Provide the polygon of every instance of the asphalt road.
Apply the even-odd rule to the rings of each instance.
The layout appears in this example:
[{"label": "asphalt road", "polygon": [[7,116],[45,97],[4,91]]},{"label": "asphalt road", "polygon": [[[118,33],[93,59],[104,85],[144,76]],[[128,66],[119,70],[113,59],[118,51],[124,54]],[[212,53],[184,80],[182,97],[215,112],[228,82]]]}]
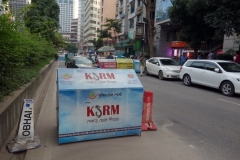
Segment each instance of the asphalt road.
[{"label": "asphalt road", "polygon": [[239,160],[240,158],[240,94],[233,97],[228,97],[224,96],[217,90],[197,85],[189,86],[191,87],[184,86],[180,80],[160,80],[155,76],[144,76],[140,78],[145,90],[149,90],[153,92],[154,95],[153,116],[154,121],[159,125],[169,124],[171,131],[181,137],[182,140],[189,143],[193,147],[195,146],[201,149],[201,153],[204,153],[208,159],[215,160]]},{"label": "asphalt road", "polygon": [[[155,76],[145,76],[139,77],[145,89],[152,91],[154,96],[153,101],[153,121],[159,126],[166,126],[183,141],[193,148],[197,148],[203,157],[208,157],[209,160],[239,160],[240,158],[240,94],[233,97],[228,97],[224,96],[217,90],[197,85],[189,86],[191,87],[184,86],[180,80],[160,80]],[[60,63],[59,68],[65,68],[64,63]]]}]

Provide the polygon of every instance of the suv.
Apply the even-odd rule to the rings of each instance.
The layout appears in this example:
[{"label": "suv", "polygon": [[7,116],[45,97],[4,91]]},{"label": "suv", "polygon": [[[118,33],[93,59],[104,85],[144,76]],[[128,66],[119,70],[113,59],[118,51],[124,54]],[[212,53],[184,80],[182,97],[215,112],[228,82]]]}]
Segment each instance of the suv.
[{"label": "suv", "polygon": [[180,79],[183,80],[183,84],[187,86],[191,85],[193,83],[202,85],[218,89],[222,92],[223,95],[228,96],[232,96],[236,93],[240,94],[240,65],[233,62],[221,60],[188,60],[180,69]]}]

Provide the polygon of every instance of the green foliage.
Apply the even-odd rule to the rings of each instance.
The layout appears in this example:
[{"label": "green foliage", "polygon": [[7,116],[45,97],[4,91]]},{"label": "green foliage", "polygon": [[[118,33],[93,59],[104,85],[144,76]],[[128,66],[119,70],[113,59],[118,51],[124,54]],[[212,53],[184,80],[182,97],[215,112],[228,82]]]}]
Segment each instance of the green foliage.
[{"label": "green foliage", "polygon": [[31,4],[26,10],[26,12],[24,18],[26,25],[30,30],[31,33],[36,33],[49,40],[53,41],[54,39],[55,33],[56,31],[59,27],[59,14],[60,10],[58,5],[56,1],[54,0],[40,0],[42,1],[36,0],[32,0]]},{"label": "green foliage", "polygon": [[31,68],[23,66],[24,67],[12,69],[10,73],[9,74],[4,76],[0,76],[0,85],[1,83],[0,90],[0,101],[3,101],[5,96],[9,96],[13,93],[12,92],[18,89],[25,84],[29,82],[35,77],[37,76],[40,69],[44,67],[45,65],[50,63],[50,60],[52,60],[52,58],[46,58],[48,59],[43,59],[38,61],[35,66],[32,66]]},{"label": "green foliage", "polygon": [[94,48],[94,50],[96,50],[103,46],[103,39],[99,38],[96,40],[95,39],[92,41]]},{"label": "green foliage", "polygon": [[111,34],[107,31],[109,30],[99,30],[97,31],[98,33],[98,37],[101,39],[108,38],[112,38]]},{"label": "green foliage", "polygon": [[68,43],[65,49],[64,50],[69,52],[70,53],[77,53],[78,49],[77,50],[76,44],[74,44]]},{"label": "green foliage", "polygon": [[13,91],[17,89],[22,85],[26,83],[34,77],[38,72],[39,68],[35,68],[40,62],[48,60],[49,64],[49,59],[53,59],[54,55],[57,51],[52,43],[41,37],[35,34],[31,34],[28,29],[23,26],[22,24],[11,21],[11,15],[2,14],[4,15],[0,15],[0,75],[0,100],[4,96],[9,95]]},{"label": "green foliage", "polygon": [[232,61],[233,59],[233,55],[229,54],[218,54],[216,57],[216,59],[223,60],[228,60]]},{"label": "green foliage", "polygon": [[205,1],[199,0],[173,0],[173,5],[170,10],[170,17],[173,22],[181,25],[182,29],[180,35],[180,39],[189,43],[191,47],[197,50],[201,47],[201,42],[205,41],[213,40],[212,39],[215,33],[215,29],[206,24],[206,23],[203,18],[208,12],[208,11],[212,9],[210,8],[206,5]]},{"label": "green foliage", "polygon": [[111,30],[112,28],[114,32],[117,33],[121,33],[121,23],[118,23],[120,22],[116,19],[106,18],[106,22],[103,26],[107,27],[106,28],[106,30]]},{"label": "green foliage", "polygon": [[232,1],[234,0],[220,0],[222,1],[216,0],[207,0],[205,1],[208,8],[212,8],[211,12],[207,14],[204,18],[207,23],[208,24],[213,27],[224,33],[228,36],[232,35],[235,33],[239,34],[240,32],[239,18],[240,14],[240,1],[238,0]]}]

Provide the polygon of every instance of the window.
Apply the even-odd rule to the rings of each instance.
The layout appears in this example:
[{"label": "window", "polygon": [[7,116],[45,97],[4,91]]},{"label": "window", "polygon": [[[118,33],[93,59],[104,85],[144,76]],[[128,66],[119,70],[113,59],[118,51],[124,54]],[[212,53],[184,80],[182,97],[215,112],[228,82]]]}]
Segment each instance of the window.
[{"label": "window", "polygon": [[202,69],[204,68],[204,62],[194,62],[191,67]]},{"label": "window", "polygon": [[134,13],[135,11],[135,4],[133,0],[131,3],[131,7],[130,14]]},{"label": "window", "polygon": [[137,2],[137,6],[142,6],[142,0],[138,0]]},{"label": "window", "polygon": [[207,70],[214,71],[216,69],[214,68],[219,68],[215,65],[210,63],[206,63],[205,68]]},{"label": "window", "polygon": [[120,0],[120,5],[123,5],[123,0]]},{"label": "window", "polygon": [[128,21],[130,22],[129,25],[130,23],[129,28],[134,28],[134,18],[133,18]]},{"label": "window", "polygon": [[141,14],[137,15],[137,22],[141,22],[142,20]]},{"label": "window", "polygon": [[104,4],[104,0],[102,0],[102,7]]}]

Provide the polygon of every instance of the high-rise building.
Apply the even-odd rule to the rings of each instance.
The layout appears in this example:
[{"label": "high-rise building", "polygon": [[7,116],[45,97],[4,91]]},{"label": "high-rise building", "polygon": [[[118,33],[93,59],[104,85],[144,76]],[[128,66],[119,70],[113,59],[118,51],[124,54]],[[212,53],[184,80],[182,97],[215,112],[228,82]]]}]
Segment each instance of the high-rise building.
[{"label": "high-rise building", "polygon": [[95,40],[93,39],[97,40],[97,30],[99,30],[100,18],[99,19],[100,11],[100,0],[87,0],[85,4],[85,8],[84,25],[84,35],[83,44],[83,48],[85,52],[90,52],[95,49],[94,48],[92,41]]},{"label": "high-rise building", "polygon": [[71,31],[71,21],[73,17],[73,0],[56,0],[57,4],[58,3],[60,11],[59,18],[59,24],[60,26],[59,33],[68,36],[66,35],[70,35]]},{"label": "high-rise building", "polygon": [[84,20],[85,10],[85,6],[86,0],[79,0],[78,3],[78,24],[77,41],[78,53],[82,53],[83,51],[83,47],[84,31]]},{"label": "high-rise building", "polygon": [[70,39],[70,43],[75,44],[77,44],[77,39],[78,25],[78,19],[72,19],[71,22],[71,30]]},{"label": "high-rise building", "polygon": [[[107,18],[110,19],[115,19],[116,17],[116,8],[117,0],[101,0],[100,3],[100,30],[101,30],[105,29],[103,25],[105,24]],[[114,40],[116,39],[111,39],[113,40],[106,38],[108,39],[104,39],[105,45],[111,45],[117,43]],[[113,31],[115,30],[111,30],[110,29],[109,34],[110,32],[112,37],[116,37],[117,35],[118,34]]]},{"label": "high-rise building", "polygon": [[9,0],[10,11],[12,12],[14,16],[17,16],[19,12],[20,9],[24,7],[28,4],[31,3],[31,0]]}]

